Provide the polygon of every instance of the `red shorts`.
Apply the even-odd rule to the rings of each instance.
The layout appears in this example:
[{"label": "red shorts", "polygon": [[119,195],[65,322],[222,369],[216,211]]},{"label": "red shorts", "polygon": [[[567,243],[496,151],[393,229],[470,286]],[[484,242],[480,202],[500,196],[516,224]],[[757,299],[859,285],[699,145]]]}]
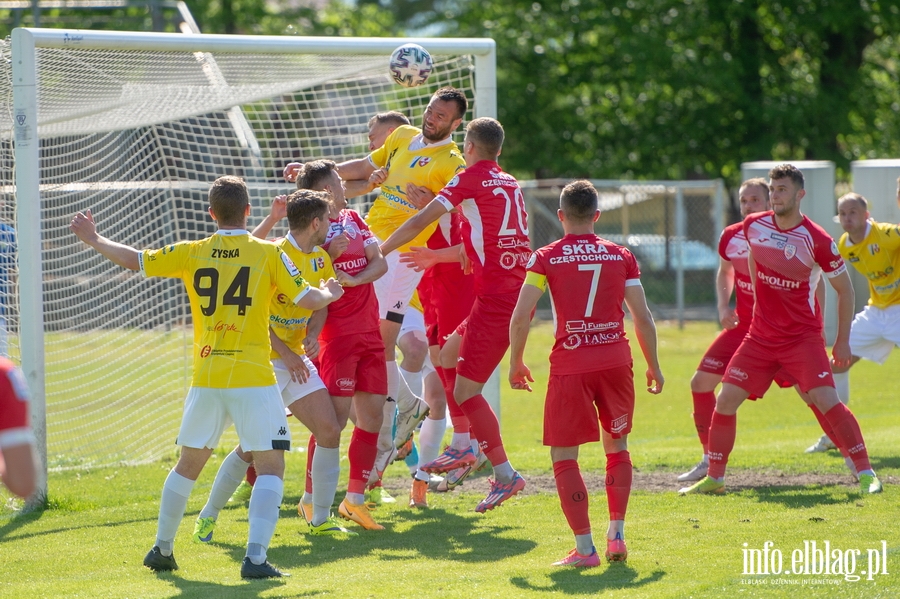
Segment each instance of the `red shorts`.
[{"label": "red shorts", "polygon": [[[460,274],[449,277],[437,276],[433,279],[430,293],[430,297],[433,304],[436,328],[433,334],[438,346],[443,346],[446,340],[469,315],[473,309],[475,300],[473,276]],[[433,337],[428,337],[430,342]]]},{"label": "red shorts", "polygon": [[543,445],[555,447],[571,447],[601,440],[600,426],[615,439],[631,432],[635,399],[633,370],[630,364],[610,369],[570,375],[550,375],[544,413]]},{"label": "red shorts", "polygon": [[380,395],[387,395],[387,376],[384,352],[384,345],[379,330],[366,333],[344,335],[326,340],[320,340],[320,353],[318,359],[319,373],[331,396],[352,397],[356,391],[360,391]]},{"label": "red shorts", "polygon": [[764,344],[748,335],[730,362],[723,378],[723,383],[733,384],[758,397],[762,397],[772,381],[778,377],[780,386],[789,386],[792,382],[798,384],[801,391],[806,392],[814,388],[826,386],[834,387],[830,363],[822,339],[818,337],[805,340],[776,344]]},{"label": "red shorts", "polygon": [[734,329],[726,330],[721,331],[705,353],[697,370],[721,376],[725,374],[725,368],[735,353],[749,330],[749,327],[739,327]]},{"label": "red shorts", "polygon": [[511,317],[518,299],[518,293],[512,294],[478,296],[467,319],[457,327],[457,331],[462,335],[457,366],[457,374],[479,383],[486,383],[489,378],[499,364],[509,346],[509,329]]}]

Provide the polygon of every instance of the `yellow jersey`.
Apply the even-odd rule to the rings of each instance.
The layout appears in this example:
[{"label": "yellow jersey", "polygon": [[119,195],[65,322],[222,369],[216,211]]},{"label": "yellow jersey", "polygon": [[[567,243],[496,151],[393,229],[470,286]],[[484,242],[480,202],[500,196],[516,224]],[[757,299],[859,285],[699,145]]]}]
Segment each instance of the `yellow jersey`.
[{"label": "yellow jersey", "polygon": [[867,278],[870,297],[868,304],[883,309],[900,303],[900,225],[869,221],[865,237],[859,244],[852,244],[847,233],[842,234],[838,244],[841,256]]},{"label": "yellow jersey", "polygon": [[192,386],[216,388],[268,387],[276,382],[270,359],[271,347],[268,328],[270,303],[277,290],[296,302],[311,289],[288,256],[274,243],[257,239],[244,230],[220,230],[215,235],[202,240],[181,242],[155,250],[145,250],[140,255],[140,270],[146,276],[181,278],[189,294],[194,334],[193,371]]},{"label": "yellow jersey", "polygon": [[[305,337],[309,319],[313,311],[296,305],[284,293],[276,293],[272,299],[269,318],[269,326],[275,333],[294,353],[301,355],[305,353],[302,342]],[[310,254],[303,252],[297,245],[290,233],[285,237],[275,242],[297,267],[301,275],[311,286],[318,287],[321,281],[325,281],[335,276],[331,259],[325,250],[317,245]],[[273,348],[271,358],[282,358]]]},{"label": "yellow jersey", "polygon": [[[457,173],[465,169],[465,160],[455,143],[431,144],[415,150],[409,150],[410,143],[422,132],[416,127],[405,125],[396,128],[389,136],[382,147],[370,154],[369,159],[376,168],[386,167],[388,171],[387,178],[381,186],[379,194],[366,218],[366,222],[371,230],[382,242],[419,210],[407,199],[406,188],[408,183],[426,187],[437,195]],[[398,249],[405,252],[410,246],[424,246],[437,226],[436,222],[428,226],[414,240]]]},{"label": "yellow jersey", "polygon": [[424,313],[424,309],[419,296],[417,288],[413,293],[413,294],[408,304],[410,308],[413,308],[422,313]]}]

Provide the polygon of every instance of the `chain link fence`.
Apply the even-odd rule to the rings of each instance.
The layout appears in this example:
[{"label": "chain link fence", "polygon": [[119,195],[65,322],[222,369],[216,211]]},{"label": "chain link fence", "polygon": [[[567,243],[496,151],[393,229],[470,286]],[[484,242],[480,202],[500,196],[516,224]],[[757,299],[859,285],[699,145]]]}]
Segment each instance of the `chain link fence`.
[{"label": "chain link fence", "polygon": [[[639,261],[642,273],[642,282],[651,308],[656,318],[683,321],[687,319],[716,319],[714,281],[719,259],[717,249],[718,238],[728,219],[729,205],[726,201],[724,184],[721,180],[705,181],[659,181],[591,180],[600,193],[601,216],[594,228],[598,235],[630,248]],[[529,217],[529,228],[533,248],[538,248],[560,238],[564,233],[557,217],[560,190],[570,179],[521,181]],[[545,296],[538,308],[549,310],[549,299]]]}]

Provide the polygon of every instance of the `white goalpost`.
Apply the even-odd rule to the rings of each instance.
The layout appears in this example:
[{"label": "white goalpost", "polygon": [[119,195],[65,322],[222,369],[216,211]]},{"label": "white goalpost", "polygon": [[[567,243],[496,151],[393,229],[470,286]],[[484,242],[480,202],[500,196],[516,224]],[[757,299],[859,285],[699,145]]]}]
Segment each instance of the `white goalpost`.
[{"label": "white goalpost", "polygon": [[[367,154],[366,123],[374,113],[399,109],[418,126],[429,97],[439,86],[450,85],[465,90],[472,103],[466,121],[479,116],[496,116],[496,60],[493,40],[450,38],[331,38],[138,33],[17,28],[0,46],[3,62],[0,90],[6,110],[0,111],[0,179],[6,211],[0,217],[17,227],[17,295],[8,311],[11,357],[20,359],[33,395],[32,412],[45,470],[149,462],[171,453],[184,395],[189,384],[192,337],[189,306],[179,281],[149,279],[111,267],[73,236],[67,227],[73,213],[91,208],[103,235],[142,249],[212,234],[214,226],[206,213],[206,194],[213,179],[226,173],[244,177],[250,187],[254,205],[251,226],[266,213],[272,196],[292,189],[279,175],[286,162],[328,158],[340,161]],[[415,42],[430,50],[436,65],[426,85],[408,90],[391,82],[387,66],[390,52],[403,42]]]}]

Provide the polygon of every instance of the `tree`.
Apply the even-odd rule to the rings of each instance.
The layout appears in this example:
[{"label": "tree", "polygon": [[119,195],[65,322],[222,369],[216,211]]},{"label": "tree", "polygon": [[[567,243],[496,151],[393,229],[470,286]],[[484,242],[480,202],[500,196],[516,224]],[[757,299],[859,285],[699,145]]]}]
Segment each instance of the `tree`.
[{"label": "tree", "polygon": [[493,37],[498,45],[498,112],[512,142],[504,148],[505,165],[515,172],[535,176],[568,176],[666,178],[725,177],[732,185],[738,181],[742,161],[765,159],[824,159],[836,161],[840,172],[846,173],[851,159],[900,154],[900,129],[890,107],[900,95],[896,59],[899,42],[887,34],[900,24],[900,13],[894,3],[826,3],[803,0],[794,4],[765,0],[631,0],[604,4],[572,0],[551,3],[525,0],[457,0],[440,16],[448,35]]}]

